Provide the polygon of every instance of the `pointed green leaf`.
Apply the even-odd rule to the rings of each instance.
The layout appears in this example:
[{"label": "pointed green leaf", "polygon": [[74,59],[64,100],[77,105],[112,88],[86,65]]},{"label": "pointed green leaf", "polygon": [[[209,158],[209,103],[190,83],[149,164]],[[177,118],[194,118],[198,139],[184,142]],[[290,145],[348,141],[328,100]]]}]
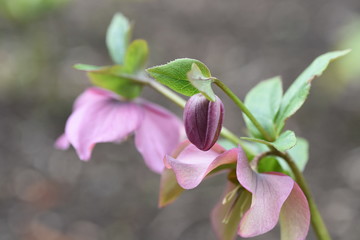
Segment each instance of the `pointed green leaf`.
[{"label": "pointed green leaf", "polygon": [[148,46],[146,41],[141,39],[137,39],[132,42],[129,46],[126,52],[125,59],[124,68],[126,73],[133,74],[135,74],[140,71],[143,71],[147,62],[148,56]]},{"label": "pointed green leaf", "polygon": [[343,51],[336,51],[327,53],[320,56],[314,60],[311,64],[294,82],[285,93],[281,103],[280,109],[277,115],[275,120],[278,134],[283,129],[286,119],[292,115],[302,106],[308,95],[310,90],[311,82],[315,77],[319,77],[325,70],[331,61],[343,56],[350,52],[350,50],[345,50]]},{"label": "pointed green leaf", "polygon": [[[279,109],[282,97],[282,83],[280,77],[275,77],[261,82],[251,89],[245,98],[244,103],[249,110],[270,135],[271,137],[276,138],[276,134],[274,120],[275,116]],[[251,135],[257,138],[262,138],[262,135],[260,133],[250,120],[249,120],[245,114],[244,115],[245,122],[249,130]]]},{"label": "pointed green leaf", "polygon": [[121,75],[121,66],[110,67],[99,71],[92,71],[87,73],[92,83],[96,86],[107,89],[116,93],[128,99],[133,99],[140,95],[143,85],[139,82],[137,82],[130,78],[125,75]]},{"label": "pointed green leaf", "polygon": [[216,97],[211,87],[211,85],[213,81],[210,77],[205,77],[196,63],[192,63],[191,70],[187,73],[187,77],[193,86],[199,91],[210,101],[215,101]]},{"label": "pointed green leaf", "polygon": [[114,63],[119,64],[123,64],[126,50],[131,36],[131,25],[126,17],[120,13],[117,13],[113,18],[107,30],[106,41],[107,47],[110,55]]},{"label": "pointed green leaf", "polygon": [[181,194],[184,190],[177,182],[176,177],[174,173],[171,169],[164,169],[161,176],[160,188],[159,197],[159,204],[158,202],[159,207],[164,207],[169,204],[176,200]]},{"label": "pointed green leaf", "polygon": [[84,64],[75,64],[73,67],[78,70],[85,71],[95,71],[100,70],[104,68],[103,66],[99,66]]},{"label": "pointed green leaf", "polygon": [[242,139],[255,142],[262,143],[266,145],[271,146],[282,152],[287,150],[290,149],[295,146],[297,140],[295,135],[294,132],[288,130],[284,132],[275,140],[277,141],[272,142],[266,141],[261,139],[253,138],[242,137],[241,140]]},{"label": "pointed green leaf", "polygon": [[295,163],[301,171],[304,171],[306,165],[308,161],[309,155],[309,145],[307,141],[305,139],[301,138],[297,138],[297,142],[295,146],[288,151],[290,155],[293,159]]},{"label": "pointed green leaf", "polygon": [[159,82],[167,86],[175,91],[179,93],[188,96],[192,96],[200,91],[194,87],[189,80],[187,74],[191,69],[193,63],[195,63],[200,70],[203,76],[207,78],[211,77],[210,71],[204,64],[197,60],[185,58],[177,59],[168,63],[163,65],[157,66],[147,69],[147,72],[155,79]]}]

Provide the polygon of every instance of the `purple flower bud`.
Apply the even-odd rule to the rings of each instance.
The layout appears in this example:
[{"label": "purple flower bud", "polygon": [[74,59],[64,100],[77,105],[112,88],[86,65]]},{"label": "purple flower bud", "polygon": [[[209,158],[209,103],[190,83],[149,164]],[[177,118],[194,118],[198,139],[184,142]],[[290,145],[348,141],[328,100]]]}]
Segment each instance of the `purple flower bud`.
[{"label": "purple flower bud", "polygon": [[222,123],[224,112],[224,106],[221,100],[216,96],[216,100],[212,102],[206,99],[201,93],[194,95],[187,101],[184,111],[184,118],[185,130],[188,138],[195,146],[201,150],[206,151],[210,149],[216,142],[219,136],[222,127]]}]

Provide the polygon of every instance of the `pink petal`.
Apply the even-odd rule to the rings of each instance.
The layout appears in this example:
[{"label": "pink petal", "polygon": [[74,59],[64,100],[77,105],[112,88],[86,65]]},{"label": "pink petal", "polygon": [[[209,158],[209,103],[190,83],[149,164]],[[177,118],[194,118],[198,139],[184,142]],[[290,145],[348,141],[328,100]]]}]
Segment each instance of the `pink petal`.
[{"label": "pink petal", "polygon": [[241,185],[253,194],[252,199],[251,207],[245,214],[240,223],[238,232],[241,237],[251,237],[263,234],[274,228],[278,221],[281,209],[285,201],[291,193],[295,182],[289,177],[270,174],[258,174],[251,169],[245,154],[242,149],[240,149],[238,158],[237,169],[237,178]]},{"label": "pink petal", "polygon": [[190,189],[194,188],[199,185],[203,178],[210,172],[217,167],[223,164],[231,163],[236,161],[237,153],[238,149],[232,149],[225,152],[225,151],[220,145],[216,144],[210,150],[205,152],[200,150],[194,145],[190,144],[182,151],[176,159],[168,155],[165,157],[165,161],[166,165],[170,166],[174,171],[179,185],[185,189]]},{"label": "pink petal", "polygon": [[134,103],[126,102],[121,102],[108,95],[106,90],[102,90],[97,88],[92,88],[86,91],[80,98],[86,96],[87,103],[82,103],[77,106],[69,118],[66,125],[65,133],[69,142],[73,145],[77,152],[80,159],[85,160],[90,159],[91,153],[93,148],[96,143],[105,142],[119,142],[125,138],[140,125],[143,114],[143,109]]},{"label": "pink petal", "polygon": [[308,203],[306,198],[304,194],[300,188],[296,182],[289,196],[282,207],[280,216],[281,232],[281,240],[304,240],[306,237],[309,229],[310,221],[310,212]]},{"label": "pink petal", "polygon": [[144,118],[139,128],[135,132],[135,143],[138,150],[142,155],[148,167],[155,172],[161,173],[164,168],[164,164],[163,159],[166,154],[171,154],[172,152],[180,142],[180,136],[183,126],[178,117],[168,111],[157,105],[142,101],[142,105],[145,111]]},{"label": "pink petal", "polygon": [[74,102],[73,107],[73,111],[76,109],[81,107],[85,105],[91,105],[102,100],[106,100],[107,99],[112,98],[116,100],[120,100],[120,97],[116,94],[110,91],[101,88],[95,87],[90,87],[85,90],[82,94],[78,96]]},{"label": "pink petal", "polygon": [[[227,186],[225,191],[220,200],[216,205],[211,214],[211,222],[218,239],[223,240],[232,240],[236,238],[238,228],[242,215],[248,208],[250,204],[251,198],[251,194],[246,191],[242,191],[239,196],[235,196],[228,202],[224,204],[223,201],[226,195],[227,195],[237,187],[236,185],[230,182],[227,182]],[[222,221],[226,218],[227,222]]]},{"label": "pink petal", "polygon": [[55,147],[56,148],[60,150],[65,150],[69,148],[70,147],[70,143],[67,138],[65,134],[61,134],[63,135],[59,136],[54,145]]}]

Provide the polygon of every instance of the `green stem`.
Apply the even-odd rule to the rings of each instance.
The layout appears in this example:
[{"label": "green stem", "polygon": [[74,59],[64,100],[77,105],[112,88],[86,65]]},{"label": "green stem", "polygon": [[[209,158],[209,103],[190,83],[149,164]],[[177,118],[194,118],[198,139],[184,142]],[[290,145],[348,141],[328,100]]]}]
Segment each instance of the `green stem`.
[{"label": "green stem", "polygon": [[229,88],[223,83],[220,80],[216,79],[215,78],[214,82],[217,86],[221,88],[230,98],[241,110],[249,119],[255,126],[264,137],[265,139],[269,141],[273,141],[274,140],[266,131],[256,119],[252,114],[241,100],[232,92],[230,88]]},{"label": "green stem", "polygon": [[329,233],[324,222],[315,202],[311,194],[310,190],[302,173],[297,166],[290,156],[286,153],[283,153],[276,150],[273,150],[277,156],[278,156],[284,159],[287,163],[291,169],[295,176],[296,181],[304,193],[308,201],[310,209],[311,215],[311,223],[316,234],[318,239],[321,240],[331,240],[330,234]]}]

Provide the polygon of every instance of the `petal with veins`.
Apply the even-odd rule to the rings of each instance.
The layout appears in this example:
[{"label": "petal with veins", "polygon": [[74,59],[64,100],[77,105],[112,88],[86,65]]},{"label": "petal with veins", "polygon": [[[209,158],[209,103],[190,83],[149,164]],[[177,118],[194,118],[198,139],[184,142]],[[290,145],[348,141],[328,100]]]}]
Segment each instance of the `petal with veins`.
[{"label": "petal with veins", "polygon": [[179,185],[185,189],[190,189],[194,188],[200,184],[200,183],[206,175],[219,166],[224,164],[236,162],[237,155],[238,149],[233,149],[226,151],[220,145],[216,144],[210,150],[205,152],[200,150],[192,144],[190,144],[182,151],[176,159],[168,155],[165,158],[165,163],[173,169],[177,179]]},{"label": "petal with veins", "polygon": [[280,216],[281,232],[281,240],[304,240],[306,237],[309,229],[310,221],[310,212],[308,203],[306,198],[304,194],[300,188],[296,182],[289,196],[285,202],[281,210]]},{"label": "petal with veins", "polygon": [[105,142],[119,142],[125,138],[140,125],[143,114],[143,109],[134,103],[126,102],[121,102],[108,95],[101,95],[107,92],[106,90],[98,92],[96,87],[96,91],[93,89],[86,91],[86,99],[88,102],[77,105],[74,111],[69,118],[66,125],[65,133],[69,142],[73,145],[77,152],[80,159],[85,160],[90,159],[91,153],[93,148],[96,143]]},{"label": "petal with veins", "polygon": [[252,197],[252,201],[250,209],[246,212],[240,223],[239,230],[238,232],[241,237],[251,237],[263,234],[274,228],[278,221],[281,209],[284,203],[289,196],[294,186],[294,181],[289,176],[269,174],[259,174],[253,171],[249,165],[248,161],[245,154],[242,149],[240,149],[238,158],[237,169],[237,176],[238,180],[243,187],[253,194]]},{"label": "petal with veins", "polygon": [[139,128],[135,132],[135,143],[138,150],[142,155],[148,167],[155,172],[161,173],[164,168],[164,164],[163,159],[166,154],[171,154],[172,152],[180,142],[180,134],[183,127],[181,122],[178,117],[159,106],[148,102],[143,101],[141,104],[144,110],[144,118]]}]

